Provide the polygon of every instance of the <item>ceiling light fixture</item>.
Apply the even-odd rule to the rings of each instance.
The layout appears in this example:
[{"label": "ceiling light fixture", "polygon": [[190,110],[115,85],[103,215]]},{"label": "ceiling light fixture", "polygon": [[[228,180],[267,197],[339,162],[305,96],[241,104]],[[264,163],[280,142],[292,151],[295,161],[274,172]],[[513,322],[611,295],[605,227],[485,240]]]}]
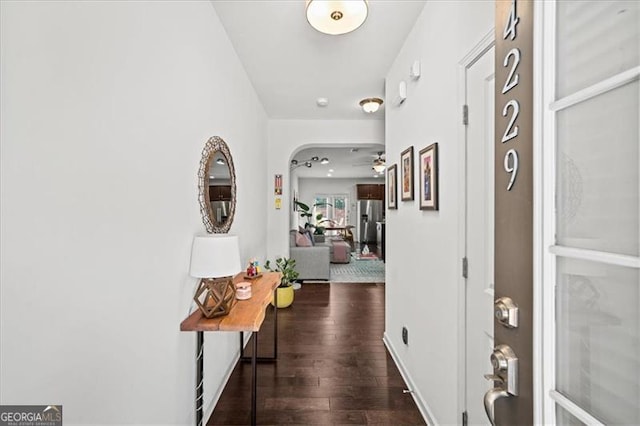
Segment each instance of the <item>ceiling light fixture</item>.
[{"label": "ceiling light fixture", "polygon": [[376,158],[373,162],[373,167],[372,165],[373,170],[377,172],[377,173],[381,173],[385,170],[386,166],[385,162],[382,158],[383,151],[379,151],[378,154],[378,158]]},{"label": "ceiling light fixture", "polygon": [[305,160],[300,160],[292,159],[291,162],[291,170],[304,166],[308,168],[311,168],[313,164],[319,162],[319,163],[324,165],[329,163],[329,159],[327,157],[323,157],[321,160],[318,156],[314,156],[309,159]]},{"label": "ceiling light fixture", "polygon": [[382,103],[383,103],[383,100],[379,98],[367,98],[360,101],[359,104],[362,108],[365,113],[373,113],[377,111]]},{"label": "ceiling light fixture", "polygon": [[376,163],[375,165],[374,163],[373,170],[376,171],[378,173],[382,173],[385,169],[386,167],[384,163]]},{"label": "ceiling light fixture", "polygon": [[339,35],[351,32],[360,27],[366,19],[368,14],[368,4],[367,0],[306,0],[306,14],[307,20],[311,26],[320,32],[331,35]]}]

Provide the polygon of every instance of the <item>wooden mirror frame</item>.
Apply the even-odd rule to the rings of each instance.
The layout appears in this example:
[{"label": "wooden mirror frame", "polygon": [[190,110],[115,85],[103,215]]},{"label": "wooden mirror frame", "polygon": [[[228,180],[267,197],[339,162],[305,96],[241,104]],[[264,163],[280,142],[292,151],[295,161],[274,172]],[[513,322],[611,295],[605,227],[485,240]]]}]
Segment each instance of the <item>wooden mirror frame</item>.
[{"label": "wooden mirror frame", "polygon": [[[199,198],[200,209],[203,222],[208,233],[227,233],[232,225],[235,216],[236,200],[236,180],[234,164],[229,148],[222,138],[214,136],[207,141],[203,150],[198,173]],[[217,152],[221,153],[229,169],[231,192],[231,198],[228,216],[226,220],[221,223],[216,221],[211,205],[209,190],[209,170],[214,157]]]}]

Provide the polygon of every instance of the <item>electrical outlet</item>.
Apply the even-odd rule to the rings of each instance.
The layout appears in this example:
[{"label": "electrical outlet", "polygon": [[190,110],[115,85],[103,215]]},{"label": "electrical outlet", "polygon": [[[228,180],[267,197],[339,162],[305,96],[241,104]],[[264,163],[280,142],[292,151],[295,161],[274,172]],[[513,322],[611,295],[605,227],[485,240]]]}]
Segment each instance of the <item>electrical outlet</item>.
[{"label": "electrical outlet", "polygon": [[403,327],[402,330],[402,340],[405,345],[408,345],[408,329],[405,327]]}]

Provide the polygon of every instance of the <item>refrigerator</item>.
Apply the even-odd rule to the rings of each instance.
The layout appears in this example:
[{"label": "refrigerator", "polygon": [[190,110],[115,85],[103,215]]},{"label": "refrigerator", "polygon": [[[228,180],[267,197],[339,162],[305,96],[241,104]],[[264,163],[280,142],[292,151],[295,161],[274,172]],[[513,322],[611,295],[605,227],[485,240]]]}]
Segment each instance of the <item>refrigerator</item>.
[{"label": "refrigerator", "polygon": [[377,240],[377,222],[382,222],[384,218],[384,208],[382,200],[358,200],[357,204],[358,230],[359,243],[370,244],[380,244]]}]

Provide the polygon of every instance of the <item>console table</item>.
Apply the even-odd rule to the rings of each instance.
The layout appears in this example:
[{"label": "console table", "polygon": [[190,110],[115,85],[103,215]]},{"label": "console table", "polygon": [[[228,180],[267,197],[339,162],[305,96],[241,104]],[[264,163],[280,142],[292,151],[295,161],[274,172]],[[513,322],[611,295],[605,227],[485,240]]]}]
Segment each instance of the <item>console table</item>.
[{"label": "console table", "polygon": [[[276,289],[281,281],[281,274],[277,272],[266,272],[262,277],[252,280],[252,297],[247,300],[237,300],[228,315],[209,319],[205,317],[199,309],[195,311],[180,324],[180,331],[193,331],[197,332],[196,353],[196,422],[197,426],[202,426],[203,384],[203,350],[204,332],[227,331],[241,332],[240,342],[241,346],[241,360],[243,360],[243,343],[242,332],[254,332],[253,351],[251,358],[252,370],[251,399],[252,403],[251,410],[251,419],[252,425],[256,425],[257,359],[257,334],[264,320],[267,306],[275,298],[275,305],[277,305],[277,294]],[[277,308],[274,309],[274,358],[267,358],[274,361],[277,356]],[[245,280],[243,272],[234,277],[234,283]]]}]

